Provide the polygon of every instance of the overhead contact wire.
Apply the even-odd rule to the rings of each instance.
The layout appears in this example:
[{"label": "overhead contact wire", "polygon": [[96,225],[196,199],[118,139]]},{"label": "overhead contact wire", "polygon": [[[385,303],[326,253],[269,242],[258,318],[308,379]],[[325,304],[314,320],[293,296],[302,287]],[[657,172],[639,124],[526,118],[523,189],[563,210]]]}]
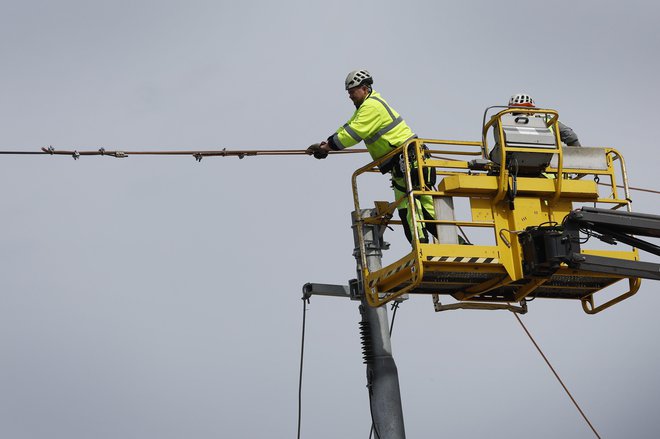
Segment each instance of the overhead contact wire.
[{"label": "overhead contact wire", "polygon": [[[103,148],[96,150],[58,150],[51,147],[47,148],[43,147],[40,151],[4,151],[0,150],[0,155],[67,155],[77,159],[82,156],[108,156],[116,158],[124,158],[131,155],[175,156],[191,156],[195,158],[199,161],[204,157],[224,157],[235,156],[241,158],[251,156],[277,156],[300,155],[309,155],[306,150],[292,149],[268,149],[246,150],[227,150],[226,148],[221,150],[158,150],[152,151],[106,150]],[[329,151],[333,155],[363,153],[369,152],[367,149],[356,149],[352,148],[339,151]],[[644,188],[634,187],[630,186],[629,190],[651,193],[660,195],[660,191]],[[437,157],[444,160],[458,160],[453,158]],[[603,186],[611,186],[604,183],[597,183]],[[624,187],[620,185],[616,186],[620,188]]]},{"label": "overhead contact wire", "polygon": [[41,151],[0,151],[0,155],[41,155],[46,154],[45,152]]},{"label": "overhead contact wire", "polygon": [[[23,154],[58,155],[89,156],[102,156],[123,157],[131,155],[168,155],[177,156],[181,155],[194,156],[243,156],[266,155],[311,155],[303,149],[262,149],[240,150],[229,150],[225,148],[218,150],[111,150],[106,150],[104,147],[97,150],[62,150],[51,147],[45,147],[38,151],[0,151],[0,154],[10,155],[14,154],[18,155]],[[330,154],[363,153],[368,151],[365,149],[347,149],[339,151],[331,151]]]}]

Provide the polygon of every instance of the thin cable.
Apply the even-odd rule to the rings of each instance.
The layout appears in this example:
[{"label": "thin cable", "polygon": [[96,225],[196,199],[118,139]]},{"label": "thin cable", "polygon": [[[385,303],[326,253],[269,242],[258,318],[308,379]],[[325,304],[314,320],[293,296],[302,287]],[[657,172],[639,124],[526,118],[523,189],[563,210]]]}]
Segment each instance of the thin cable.
[{"label": "thin cable", "polygon": [[395,320],[396,314],[401,302],[396,301],[392,304],[391,309],[393,312],[392,318],[391,320],[389,333],[390,337],[391,337]]},{"label": "thin cable", "polygon": [[0,155],[39,155],[48,154],[42,151],[0,151]]},{"label": "thin cable", "polygon": [[522,321],[518,315],[514,312],[513,314],[520,324],[525,332],[532,342],[546,363],[561,385],[579,412],[593,432],[598,439],[601,439],[601,437],[580,407],[572,395],[551,364]]},{"label": "thin cable", "polygon": [[[40,151],[4,151],[0,150],[0,155],[67,155],[77,159],[82,156],[108,156],[116,158],[124,158],[130,155],[144,155],[191,156],[195,158],[199,161],[204,157],[213,157],[218,156],[222,157],[233,156],[241,158],[249,156],[266,155],[275,156],[298,155],[309,155],[306,150],[290,149],[234,150],[228,150],[225,148],[221,150],[169,150],[135,151],[107,150],[100,148],[97,150],[56,150],[51,147],[49,148],[44,148]],[[358,149],[353,148],[337,151],[330,151],[331,155],[359,153],[364,153],[369,151],[366,149]],[[629,187],[630,190],[651,193],[660,195],[660,191],[643,188],[633,187]],[[460,159],[455,159],[443,157],[437,157],[444,160],[450,160],[455,161]],[[604,183],[598,183],[598,185],[607,186],[611,186]],[[617,185],[618,188],[623,188],[623,185]]]},{"label": "thin cable", "polygon": [[371,389],[369,389],[369,394],[370,414],[372,419],[372,423],[370,431],[369,439],[373,438],[372,437],[372,435],[375,431],[376,439],[380,439],[380,435],[378,431],[375,427],[375,424],[373,420],[374,417],[373,414],[372,400]]},{"label": "thin cable", "polygon": [[[631,190],[656,194],[660,195],[660,191],[653,190],[649,189],[633,187],[629,186],[628,188]],[[611,185],[604,183],[596,183],[599,184],[597,185],[610,187]],[[623,189],[625,187],[621,185],[616,185],[617,188],[619,188]]]},{"label": "thin cable", "polygon": [[298,401],[298,417],[297,438],[300,439],[301,430],[302,408],[302,392],[303,370],[304,348],[305,337],[306,317],[306,307],[309,302],[309,298],[303,297],[303,306],[302,329],[301,345],[300,364],[299,378]]},{"label": "thin cable", "polygon": [[[653,190],[641,188],[633,187],[629,187],[630,190],[633,190],[638,191],[651,193],[660,195],[660,191]],[[624,187],[622,186],[616,186],[622,188]]]},{"label": "thin cable", "polygon": [[457,226],[464,240],[466,241],[467,245],[473,245],[460,225],[458,226]]},{"label": "thin cable", "polygon": [[[390,337],[391,337],[395,320],[396,314],[401,302],[396,301],[392,304],[391,308],[393,311],[392,318],[391,320],[389,333]],[[372,415],[372,423],[369,436],[369,439],[371,439],[374,432],[373,412]],[[371,407],[371,395],[370,397],[370,409]],[[377,436],[379,439],[379,436],[377,432]]]},{"label": "thin cable", "polygon": [[[152,150],[148,151],[110,150],[103,148],[88,150],[59,150],[52,147],[45,147],[38,151],[0,151],[0,155],[64,155],[71,156],[75,159],[85,156],[107,156],[117,158],[125,158],[131,155],[149,155],[172,156],[191,156],[200,161],[204,157],[213,157],[218,156],[222,157],[231,156],[242,158],[249,156],[266,155],[278,156],[291,155],[311,155],[304,149],[268,149],[246,150],[228,150],[224,148],[220,150]],[[358,149],[352,148],[339,151],[330,151],[330,154],[340,154],[363,153],[368,151],[365,149]]]}]

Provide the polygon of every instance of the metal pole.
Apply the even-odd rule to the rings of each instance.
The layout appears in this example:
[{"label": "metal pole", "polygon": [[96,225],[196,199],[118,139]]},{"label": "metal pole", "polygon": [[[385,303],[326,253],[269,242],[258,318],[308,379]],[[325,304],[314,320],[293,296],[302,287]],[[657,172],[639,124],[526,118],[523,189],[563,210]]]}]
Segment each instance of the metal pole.
[{"label": "metal pole", "polygon": [[[374,438],[379,439],[405,439],[405,432],[397,368],[393,358],[389,330],[389,326],[386,306],[375,308],[368,305],[363,291],[361,292],[361,304],[359,308],[362,319],[360,325],[364,360],[366,364],[367,387],[369,392],[371,413],[374,429]],[[365,224],[357,220],[372,216],[373,210],[363,210],[359,212],[353,212],[353,223],[355,247],[354,255],[357,261],[358,282],[359,288],[363,290],[362,271],[358,234],[358,227],[362,228],[366,252],[367,268],[371,271],[381,269],[382,250],[388,246],[382,239],[379,225]]]}]

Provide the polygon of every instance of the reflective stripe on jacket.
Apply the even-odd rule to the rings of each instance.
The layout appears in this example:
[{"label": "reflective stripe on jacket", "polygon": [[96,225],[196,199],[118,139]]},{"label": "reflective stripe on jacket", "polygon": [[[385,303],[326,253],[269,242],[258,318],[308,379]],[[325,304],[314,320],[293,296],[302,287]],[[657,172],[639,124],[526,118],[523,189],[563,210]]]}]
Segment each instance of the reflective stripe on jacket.
[{"label": "reflective stripe on jacket", "polygon": [[341,127],[331,136],[333,145],[339,149],[351,147],[363,140],[373,159],[377,159],[391,152],[392,148],[400,146],[415,135],[399,114],[395,111],[381,98],[379,93],[372,91],[362,104],[358,107],[353,115],[346,124]]}]

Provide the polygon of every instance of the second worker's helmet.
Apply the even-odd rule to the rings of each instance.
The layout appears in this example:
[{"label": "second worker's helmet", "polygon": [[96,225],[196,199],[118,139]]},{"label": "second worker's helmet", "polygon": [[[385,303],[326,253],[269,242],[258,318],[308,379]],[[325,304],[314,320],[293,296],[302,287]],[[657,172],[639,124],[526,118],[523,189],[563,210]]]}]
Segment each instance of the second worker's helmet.
[{"label": "second worker's helmet", "polygon": [[523,93],[519,93],[512,96],[509,101],[509,106],[514,106],[521,107],[519,106],[531,107],[535,107],[534,101],[530,95]]},{"label": "second worker's helmet", "polygon": [[348,74],[345,80],[345,89],[348,90],[355,87],[362,85],[367,85],[369,86],[373,84],[373,78],[367,70],[362,69],[353,71]]}]

